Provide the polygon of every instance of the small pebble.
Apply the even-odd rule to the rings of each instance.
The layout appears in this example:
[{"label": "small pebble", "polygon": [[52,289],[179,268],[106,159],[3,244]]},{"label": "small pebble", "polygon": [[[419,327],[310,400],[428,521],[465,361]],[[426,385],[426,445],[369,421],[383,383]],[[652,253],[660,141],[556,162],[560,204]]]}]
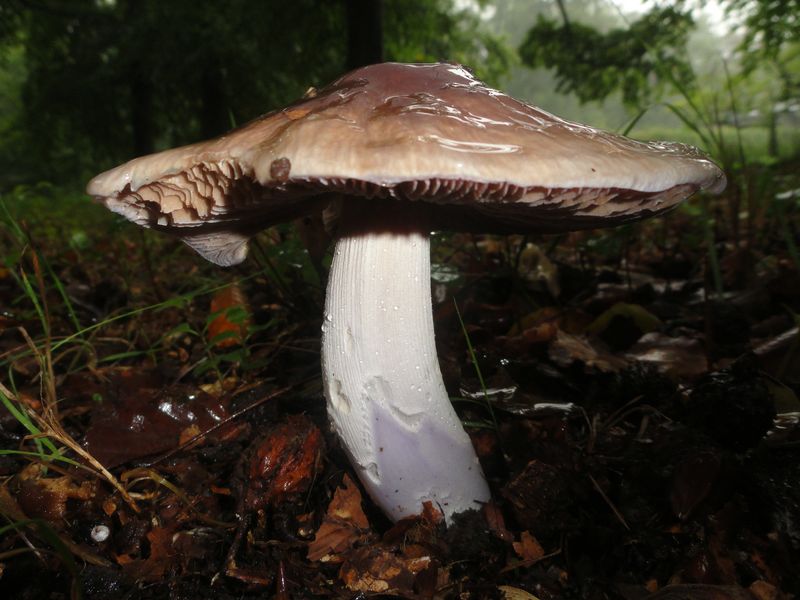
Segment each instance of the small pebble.
[{"label": "small pebble", "polygon": [[108,539],[110,534],[110,530],[108,526],[104,525],[97,525],[92,528],[90,536],[92,540],[98,543],[103,542]]}]

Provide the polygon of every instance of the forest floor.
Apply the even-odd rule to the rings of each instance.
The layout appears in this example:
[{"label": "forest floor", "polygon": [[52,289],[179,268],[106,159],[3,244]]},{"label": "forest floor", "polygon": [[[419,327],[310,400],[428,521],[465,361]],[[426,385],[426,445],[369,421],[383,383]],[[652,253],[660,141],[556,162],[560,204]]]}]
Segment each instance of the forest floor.
[{"label": "forest floor", "polygon": [[[433,296],[439,358],[448,391],[474,443],[492,490],[492,502],[446,527],[435,511],[393,525],[371,504],[328,425],[320,381],[319,352],[326,261],[315,265],[290,227],[262,234],[246,264],[229,271],[208,266],[180,242],[121,224],[84,199],[60,207],[58,191],[30,190],[26,212],[9,204],[0,232],[7,263],[0,270],[0,449],[0,597],[9,599],[228,598],[392,597],[419,598],[779,600],[800,597],[800,265],[788,213],[752,212],[737,227],[725,206],[703,213],[699,201],[662,219],[616,230],[551,237],[436,235],[433,246]],[[787,167],[783,189],[800,189],[800,180]],[[705,241],[716,232],[715,259]]]}]

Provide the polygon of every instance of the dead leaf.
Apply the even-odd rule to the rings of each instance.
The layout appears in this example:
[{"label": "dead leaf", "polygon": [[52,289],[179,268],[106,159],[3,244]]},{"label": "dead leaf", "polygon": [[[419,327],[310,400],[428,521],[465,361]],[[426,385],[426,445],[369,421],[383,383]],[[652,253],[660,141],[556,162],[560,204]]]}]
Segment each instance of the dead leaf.
[{"label": "dead leaf", "polygon": [[426,572],[433,562],[430,556],[411,557],[399,556],[384,546],[376,545],[360,548],[351,554],[341,568],[339,575],[349,590],[363,592],[413,594],[415,580],[419,574]]},{"label": "dead leaf", "polygon": [[366,539],[369,526],[368,521],[361,507],[361,496],[358,488],[346,474],[343,481],[344,486],[336,489],[324,519],[313,540],[308,546],[308,559],[312,561],[333,562],[340,562],[344,559],[339,555]]},{"label": "dead leaf", "polygon": [[512,546],[519,557],[526,562],[536,561],[545,555],[544,550],[536,538],[528,531],[522,531],[520,542],[513,542]]},{"label": "dead leaf", "polygon": [[85,447],[95,458],[108,468],[113,468],[134,459],[159,454],[175,448],[180,442],[191,438],[191,431],[205,431],[228,417],[229,397],[218,398],[200,391],[191,386],[180,384],[157,388],[144,387],[129,382],[129,378],[116,373],[107,387],[114,392],[105,393],[103,403],[95,408],[91,415],[91,422],[85,437]]},{"label": "dead leaf", "polygon": [[17,500],[25,513],[32,518],[42,518],[52,522],[59,521],[64,518],[67,508],[67,500],[87,501],[93,498],[96,492],[96,486],[94,481],[84,481],[78,484],[69,476],[53,477],[44,477],[44,467],[38,464],[31,464],[22,471],[18,479],[19,487],[17,494]]},{"label": "dead leaf", "polygon": [[167,571],[175,560],[177,555],[172,542],[175,531],[175,527],[156,527],[145,534],[149,544],[149,556],[145,559],[134,559],[126,555],[118,557],[118,562],[122,565],[125,572],[131,579],[149,582],[157,582],[162,580]]},{"label": "dead leaf", "polygon": [[783,597],[779,590],[774,585],[762,580],[758,580],[749,585],[749,590],[757,600],[778,600]]},{"label": "dead leaf", "polygon": [[554,362],[563,367],[568,367],[577,362],[582,363],[589,368],[608,373],[613,373],[622,370],[628,364],[625,360],[595,347],[588,339],[582,336],[573,335],[559,330],[556,337],[551,343],[549,349],[549,356]]},{"label": "dead leaf", "polygon": [[483,513],[490,530],[497,538],[507,542],[514,542],[514,535],[507,529],[502,512],[496,504],[490,500],[483,507]]},{"label": "dead leaf", "polygon": [[504,586],[506,585],[497,587],[501,592],[506,600],[539,600],[537,596],[535,596],[524,590],[511,586]]},{"label": "dead leaf", "polygon": [[701,342],[697,339],[683,336],[673,337],[657,332],[651,332],[641,337],[637,342],[626,354],[627,358],[654,365],[659,371],[677,379],[693,379],[703,374],[709,369],[705,350]]},{"label": "dead leaf", "polygon": [[532,343],[548,341],[555,337],[559,328],[562,309],[555,307],[543,307],[523,317],[509,329],[508,334],[510,336],[522,335],[527,342]]}]

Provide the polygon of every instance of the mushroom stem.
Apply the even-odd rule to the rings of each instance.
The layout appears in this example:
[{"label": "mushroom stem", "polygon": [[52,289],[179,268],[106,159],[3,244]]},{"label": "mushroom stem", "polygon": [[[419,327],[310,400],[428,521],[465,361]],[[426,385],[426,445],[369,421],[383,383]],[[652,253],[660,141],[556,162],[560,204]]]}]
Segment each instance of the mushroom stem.
[{"label": "mushroom stem", "polygon": [[450,521],[453,514],[477,507],[491,497],[474,449],[449,400],[437,361],[431,308],[429,238],[424,222],[410,229],[394,214],[351,211],[342,218],[343,235],[337,241],[328,283],[322,340],[322,368],[329,415],[357,473],[371,497],[393,521],[422,512],[424,501],[431,501]]}]

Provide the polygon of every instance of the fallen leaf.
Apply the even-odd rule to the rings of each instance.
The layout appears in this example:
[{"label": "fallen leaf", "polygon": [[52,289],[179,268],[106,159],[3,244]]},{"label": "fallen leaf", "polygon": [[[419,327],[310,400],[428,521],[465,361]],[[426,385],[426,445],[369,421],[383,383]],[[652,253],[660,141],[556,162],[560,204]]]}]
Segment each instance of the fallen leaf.
[{"label": "fallen leaf", "polygon": [[205,431],[229,416],[227,408],[230,399],[226,397],[218,398],[187,385],[179,384],[160,388],[142,387],[128,382],[128,377],[117,373],[108,385],[111,392],[104,394],[104,401],[92,412],[91,421],[85,437],[85,448],[107,468],[113,468],[134,459],[155,455],[173,449],[181,442],[191,438],[193,431]]},{"label": "fallen leaf", "polygon": [[757,580],[750,585],[748,589],[757,600],[777,600],[783,596],[778,589],[773,585],[763,580]]},{"label": "fallen leaf", "polygon": [[507,542],[514,542],[514,535],[507,529],[502,512],[496,504],[490,500],[483,507],[483,513],[490,530],[497,538]]},{"label": "fallen leaf", "polygon": [[623,359],[597,348],[585,337],[570,334],[559,330],[556,337],[551,343],[549,349],[549,356],[555,363],[563,367],[568,367],[576,362],[583,363],[587,368],[609,373],[618,372],[626,366],[627,362]]},{"label": "fallen leaf", "polygon": [[19,488],[17,492],[17,501],[27,515],[32,518],[42,518],[53,522],[62,520],[67,512],[67,500],[89,501],[95,496],[96,488],[94,481],[84,481],[77,485],[71,476],[66,475],[59,477],[44,477],[45,468],[35,463],[25,468],[19,475]]},{"label": "fallen leaf", "polygon": [[506,600],[539,600],[539,598],[522,589],[510,586],[499,586],[498,588],[501,592]]},{"label": "fallen leaf", "polygon": [[545,553],[543,548],[532,534],[528,531],[523,531],[519,542],[513,542],[512,545],[514,550],[521,559],[526,562],[536,561],[542,557]]},{"label": "fallen leaf", "polygon": [[149,556],[145,559],[133,559],[129,556],[118,557],[118,561],[127,575],[133,580],[152,582],[157,582],[163,580],[165,574],[175,560],[177,555],[172,542],[175,531],[175,527],[155,527],[146,534],[146,538],[149,543]]},{"label": "fallen leaf", "polygon": [[522,335],[526,342],[533,343],[548,341],[555,337],[559,328],[562,309],[555,307],[543,307],[523,317],[510,328],[508,332],[508,336],[513,336]]},{"label": "fallen leaf", "polygon": [[673,337],[657,332],[650,332],[641,337],[633,347],[625,354],[626,358],[654,365],[659,371],[676,379],[693,379],[703,374],[709,369],[705,350],[701,342],[697,339],[683,336]]},{"label": "fallen leaf", "polygon": [[409,594],[413,594],[415,581],[418,575],[426,571],[431,565],[432,560],[430,556],[412,557],[399,556],[392,550],[380,545],[373,545],[355,550],[341,567],[339,575],[349,590],[363,592]]},{"label": "fallen leaf", "polygon": [[346,474],[343,481],[343,486],[336,489],[324,519],[313,540],[309,545],[307,558],[312,561],[333,562],[340,562],[344,559],[339,555],[365,540],[369,526],[368,521],[361,507],[361,496],[358,488]]}]

